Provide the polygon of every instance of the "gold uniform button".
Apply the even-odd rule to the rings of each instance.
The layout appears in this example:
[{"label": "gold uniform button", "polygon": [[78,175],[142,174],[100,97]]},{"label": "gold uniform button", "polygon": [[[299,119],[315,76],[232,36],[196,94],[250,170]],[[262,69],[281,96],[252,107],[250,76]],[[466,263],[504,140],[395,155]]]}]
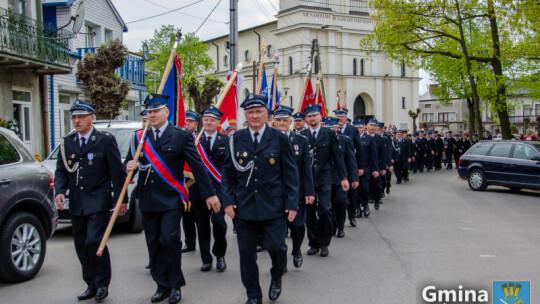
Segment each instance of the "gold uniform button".
[{"label": "gold uniform button", "polygon": [[82,186],[79,188],[82,190],[85,188]]}]

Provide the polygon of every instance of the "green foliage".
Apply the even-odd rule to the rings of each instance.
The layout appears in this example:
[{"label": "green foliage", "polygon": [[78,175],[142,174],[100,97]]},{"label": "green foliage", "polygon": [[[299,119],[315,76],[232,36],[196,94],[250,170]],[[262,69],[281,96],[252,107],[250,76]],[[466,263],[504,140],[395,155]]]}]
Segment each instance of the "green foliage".
[{"label": "green foliage", "polygon": [[511,124],[510,127],[511,132],[515,133],[519,133],[519,129],[515,124]]},{"label": "green foliage", "polygon": [[214,98],[219,94],[220,90],[224,85],[224,83],[214,76],[208,75],[204,77],[203,83],[200,83],[198,79],[195,75],[192,75],[187,77],[184,84],[185,90],[190,97],[194,104],[190,104],[190,109],[193,105],[196,112],[201,112],[211,104],[212,104]]},{"label": "green foliage", "polygon": [[124,65],[124,59],[128,54],[128,50],[118,38],[101,45],[94,54],[90,52],[85,55],[83,59],[79,61],[77,65],[78,70],[76,77],[82,81],[87,87],[90,93],[91,100],[96,106],[96,116],[100,119],[110,119],[119,115],[121,110],[125,105],[124,99],[130,88],[130,82],[115,74],[115,69]]},{"label": "green foliage", "polygon": [[[153,77],[147,77],[146,81],[147,91],[151,92],[155,92],[159,86],[160,81],[166,66],[170,53],[175,41],[178,29],[173,25],[162,25],[160,29],[154,31],[154,37],[145,41],[148,45],[151,59],[146,64],[146,69],[151,71],[158,72],[159,75],[156,76],[157,81],[155,83]],[[182,39],[178,45],[177,50],[182,61],[182,81],[183,85],[192,75],[198,76],[202,74],[213,66],[213,61],[206,53],[208,46],[204,43],[193,33],[187,33]]]}]

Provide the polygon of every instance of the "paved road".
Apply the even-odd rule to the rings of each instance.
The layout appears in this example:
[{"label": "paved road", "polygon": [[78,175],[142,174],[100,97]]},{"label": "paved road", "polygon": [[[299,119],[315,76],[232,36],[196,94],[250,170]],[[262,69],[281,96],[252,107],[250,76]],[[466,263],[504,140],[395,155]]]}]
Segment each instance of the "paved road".
[{"label": "paved road", "polygon": [[[456,170],[444,171],[412,175],[409,184],[393,185],[391,195],[386,198],[379,211],[373,211],[370,219],[361,219],[356,229],[347,225],[345,238],[332,240],[329,257],[307,256],[301,269],[295,269],[289,259],[288,272],[283,279],[284,289],[278,303],[421,303],[420,292],[427,285],[456,289],[460,284],[466,288],[481,288],[490,291],[493,280],[512,280],[531,281],[532,298],[540,298],[540,292],[536,287],[540,280],[540,223],[540,192],[526,191],[515,194],[502,187],[489,187],[487,192],[472,192],[464,181],[458,180]],[[40,273],[31,281],[15,285],[0,285],[0,302],[5,304],[14,303],[76,303],[76,296],[85,289],[72,242],[70,227],[63,224],[48,243],[46,261]],[[147,260],[147,253],[143,234],[130,234],[115,230],[109,243],[112,256],[113,276],[107,303],[148,303],[156,287],[145,267]],[[200,262],[199,252],[184,254],[183,266],[188,285],[182,289],[183,295],[182,303],[244,303],[246,298],[240,279],[236,239],[234,235],[228,233],[229,249],[227,255],[228,269],[225,273],[199,272]],[[262,287],[266,295],[270,280],[270,258],[264,251],[259,257]]]}]

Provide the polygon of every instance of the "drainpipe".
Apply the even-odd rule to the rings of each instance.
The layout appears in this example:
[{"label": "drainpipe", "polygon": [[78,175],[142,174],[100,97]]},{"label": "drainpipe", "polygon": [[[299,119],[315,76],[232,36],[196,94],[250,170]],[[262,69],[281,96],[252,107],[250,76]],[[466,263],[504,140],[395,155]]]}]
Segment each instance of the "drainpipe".
[{"label": "drainpipe", "polygon": [[258,44],[257,49],[259,50],[258,59],[260,59],[261,54],[260,49],[261,41],[261,37],[259,33],[254,30],[256,29],[252,29],[253,33],[255,33],[258,37]]},{"label": "drainpipe", "polygon": [[47,95],[46,76],[44,75],[39,77],[39,85],[40,91],[41,105],[42,117],[43,137],[44,135],[43,142],[43,149],[42,151],[44,154],[42,158],[44,159],[49,153],[49,145],[48,122],[48,118]]},{"label": "drainpipe", "polygon": [[217,56],[216,63],[216,69],[215,73],[217,73],[219,70],[219,57],[220,59],[219,53],[219,49],[218,45],[213,42],[215,41],[210,42],[216,47]]},{"label": "drainpipe", "polygon": [[50,123],[51,129],[50,127],[51,139],[51,147],[55,147],[55,131],[54,110],[54,101],[55,103],[54,96],[54,75],[50,75],[50,84],[49,82],[50,88],[50,105],[51,109],[50,116]]}]

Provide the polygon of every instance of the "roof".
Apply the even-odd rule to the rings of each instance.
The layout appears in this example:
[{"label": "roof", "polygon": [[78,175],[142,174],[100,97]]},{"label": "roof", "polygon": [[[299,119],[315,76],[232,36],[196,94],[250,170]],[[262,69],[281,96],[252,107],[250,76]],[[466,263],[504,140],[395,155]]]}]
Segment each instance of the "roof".
[{"label": "roof", "polygon": [[[57,0],[41,0],[42,6],[46,7],[65,6],[70,6],[77,0],[63,0],[65,1]],[[111,0],[106,0],[109,4],[113,10],[113,11],[120,22],[122,24],[123,32],[128,32],[128,29],[126,24],[120,15],[118,11],[114,5]]]},{"label": "roof", "polygon": [[[239,31],[238,34],[240,34],[254,30],[260,28],[275,24],[277,24],[277,20],[262,24],[252,27],[244,29]],[[225,35],[219,36],[214,38],[203,41],[203,43],[207,43],[224,38],[229,36],[229,34],[227,34]]]}]

